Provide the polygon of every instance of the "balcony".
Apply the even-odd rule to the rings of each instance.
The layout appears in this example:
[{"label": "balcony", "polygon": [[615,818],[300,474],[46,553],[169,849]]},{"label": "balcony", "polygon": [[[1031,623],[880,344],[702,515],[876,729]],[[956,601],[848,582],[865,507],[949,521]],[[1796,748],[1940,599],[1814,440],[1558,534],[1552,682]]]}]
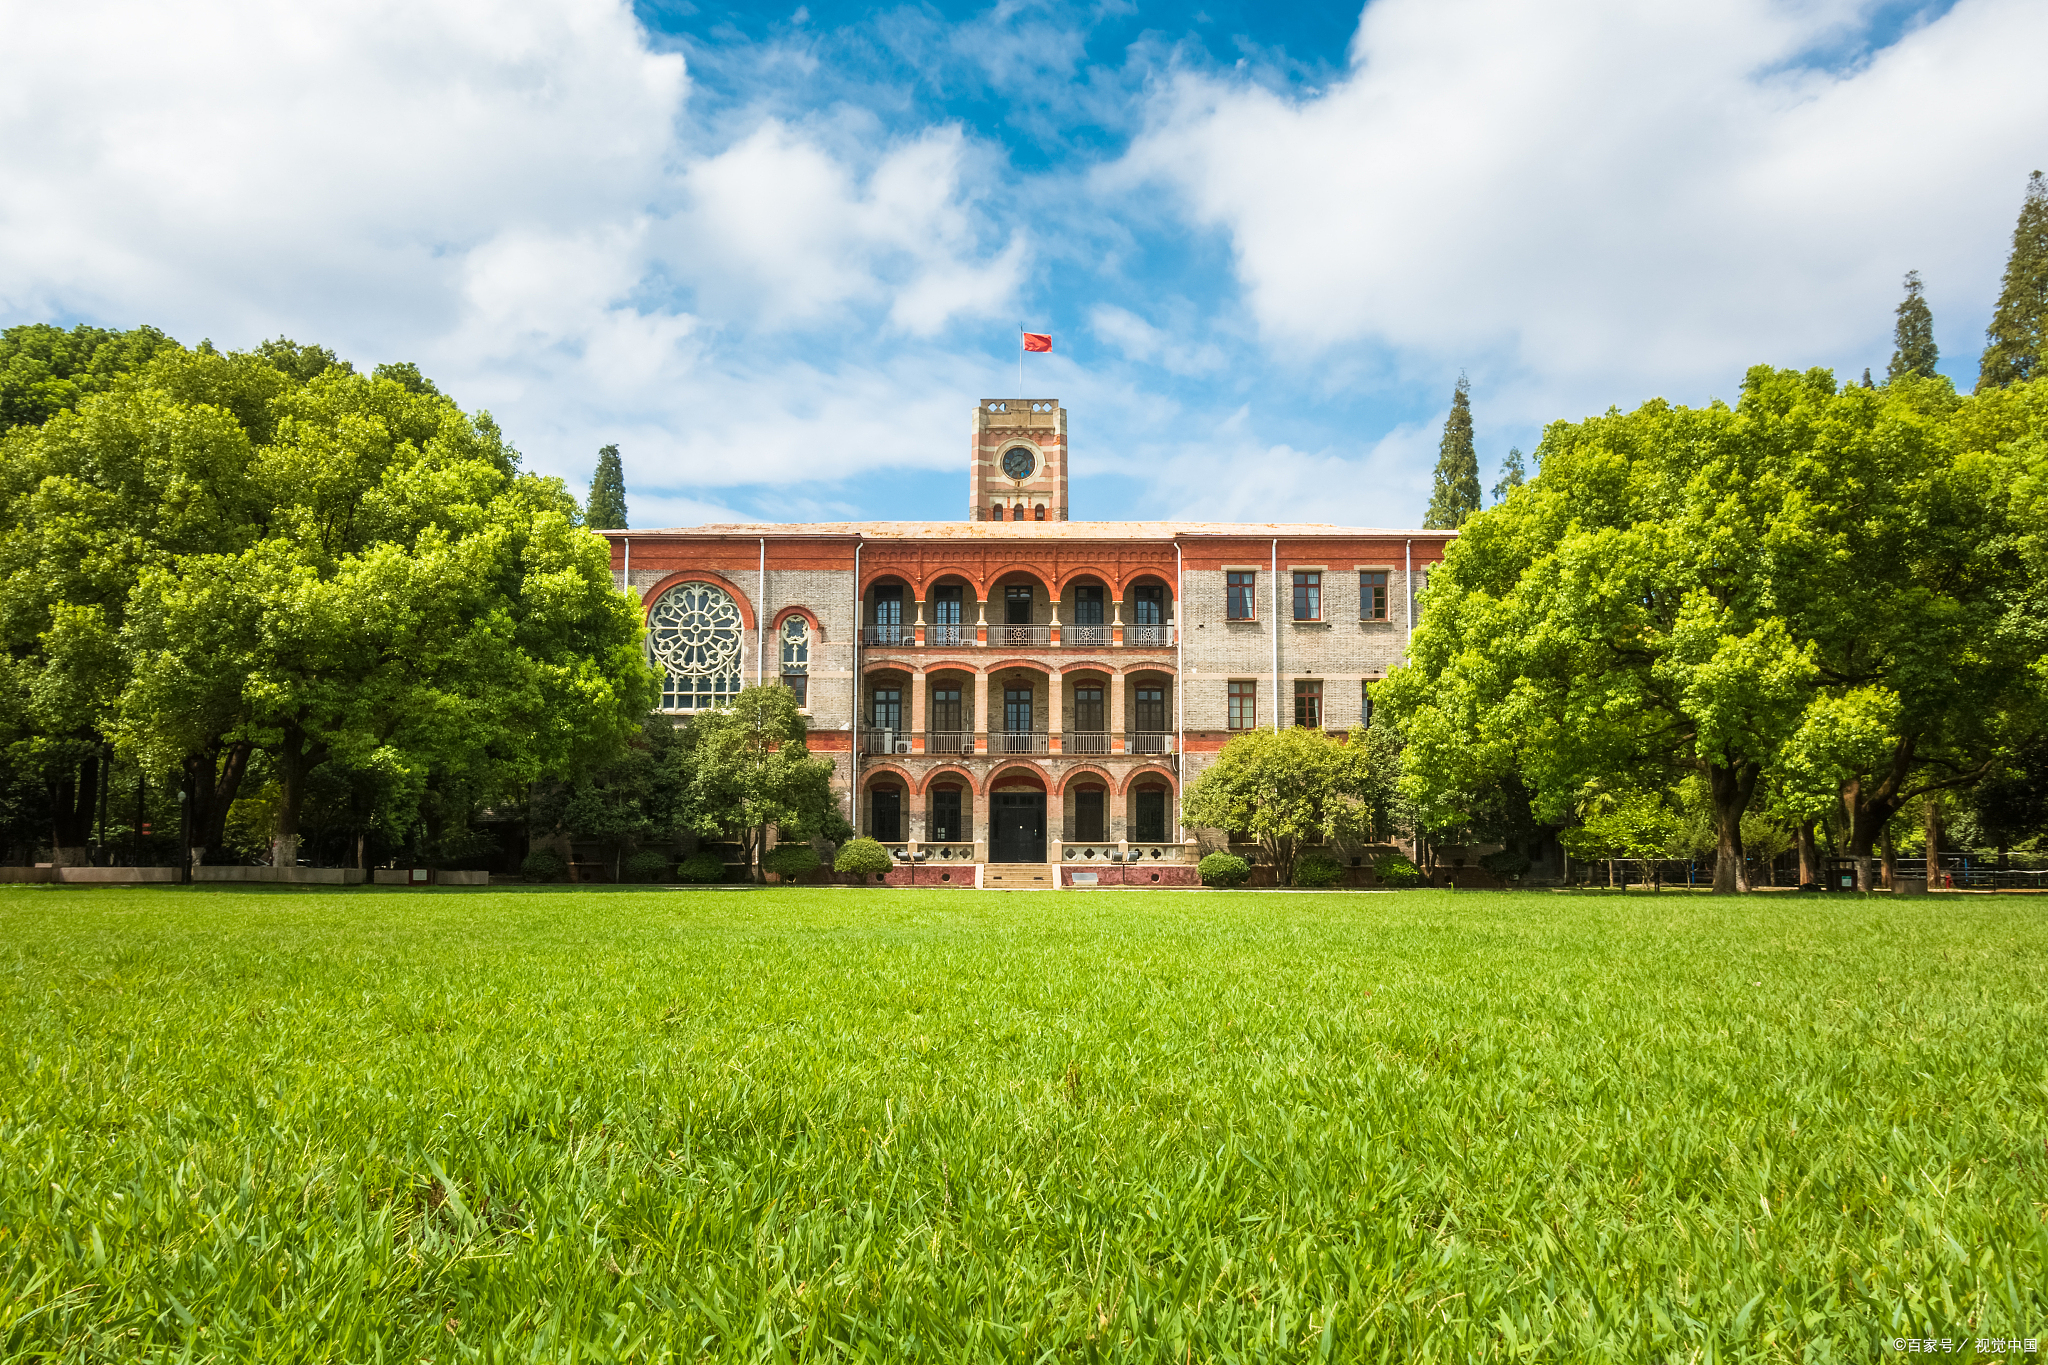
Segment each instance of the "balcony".
[{"label": "balcony", "polygon": [[1064,644],[1076,646],[1106,646],[1112,643],[1112,626],[1099,624],[1075,624],[1062,627],[1062,640]]},{"label": "balcony", "polygon": [[975,628],[970,625],[964,626],[958,623],[938,623],[926,626],[926,644],[934,646],[955,646],[963,643],[972,644],[976,641]]},{"label": "balcony", "polygon": [[865,646],[913,646],[916,642],[914,626],[898,624],[866,625],[861,630],[861,643]]},{"label": "balcony", "polygon": [[1128,625],[1124,626],[1124,643],[1128,646],[1164,646],[1173,644],[1173,625],[1153,623]]},{"label": "balcony", "polygon": [[1034,731],[1002,731],[989,733],[989,753],[1001,755],[1015,755],[1024,754],[1041,755],[1049,752],[1047,733]]},{"label": "balcony", "polygon": [[[987,645],[1017,648],[1043,649],[1053,646],[1053,625],[987,625]],[[873,624],[860,627],[859,636],[862,647],[913,648],[918,645],[918,628],[910,624]],[[1065,624],[1060,627],[1060,647],[1093,649],[1114,646],[1116,626],[1099,624]],[[923,626],[925,647],[971,646],[980,644],[977,625],[941,623]],[[1122,626],[1124,646],[1171,647],[1175,628],[1168,623]]]},{"label": "balcony", "polygon": [[1125,752],[1133,754],[1169,754],[1175,751],[1176,735],[1172,732],[1139,731],[1126,733]]},{"label": "balcony", "polygon": [[975,733],[970,731],[928,731],[926,735],[925,753],[929,754],[946,755],[972,755],[975,751]]},{"label": "balcony", "polygon": [[910,731],[894,729],[871,727],[863,727],[861,735],[861,752],[871,755],[906,755],[912,753],[914,746]]},{"label": "balcony", "polygon": [[1110,743],[1111,735],[1107,732],[1070,731],[1065,734],[1063,741],[1063,751],[1072,754],[1108,754],[1111,750]]},{"label": "balcony", "polygon": [[989,644],[1013,647],[1045,647],[1051,643],[1051,626],[995,624],[988,627]]}]

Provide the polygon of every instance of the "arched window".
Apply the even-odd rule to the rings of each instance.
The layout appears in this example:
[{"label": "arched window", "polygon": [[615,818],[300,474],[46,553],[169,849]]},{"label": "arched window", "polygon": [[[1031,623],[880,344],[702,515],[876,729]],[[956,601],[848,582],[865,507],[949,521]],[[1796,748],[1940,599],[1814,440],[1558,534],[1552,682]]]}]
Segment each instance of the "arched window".
[{"label": "arched window", "polygon": [[742,618],[737,606],[728,594],[707,583],[688,583],[668,591],[655,604],[648,617],[648,649],[653,660],[664,672],[662,709],[672,711],[696,711],[728,703],[741,689]]},{"label": "arched window", "polygon": [[807,705],[807,688],[808,654],[810,639],[808,620],[800,616],[793,615],[785,620],[781,633],[782,665],[781,669],[783,682],[795,695],[795,700],[800,707]]}]

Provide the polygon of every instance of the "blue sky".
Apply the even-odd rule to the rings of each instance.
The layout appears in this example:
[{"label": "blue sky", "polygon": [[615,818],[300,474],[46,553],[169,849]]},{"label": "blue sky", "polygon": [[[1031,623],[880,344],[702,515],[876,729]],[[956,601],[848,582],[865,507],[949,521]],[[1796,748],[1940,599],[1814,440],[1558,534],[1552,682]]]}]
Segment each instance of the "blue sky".
[{"label": "blue sky", "polygon": [[2029,55],[2048,49],[2048,6],[2016,0],[1526,4],[1526,0],[1374,0],[1370,7],[1136,3],[773,7],[624,0],[365,0],[250,11],[224,0],[193,0],[173,13],[110,6],[40,7],[12,25],[0,79],[20,97],[0,109],[0,318],[154,324],[235,346],[280,333],[333,345],[360,362],[414,358],[468,406],[490,408],[537,468],[584,485],[598,444],[623,446],[634,523],[963,516],[966,424],[976,398],[1016,395],[1016,324],[1054,332],[1055,352],[1029,358],[1024,396],[1059,396],[1071,414],[1077,517],[1285,518],[1386,526],[1419,523],[1451,385],[1469,372],[1486,481],[1511,443],[1532,451],[1544,423],[1662,396],[1685,403],[1731,393],[1748,363],[1883,370],[1903,271],[1925,276],[1947,372],[1969,385],[2027,171],[2048,163],[2048,91]]}]

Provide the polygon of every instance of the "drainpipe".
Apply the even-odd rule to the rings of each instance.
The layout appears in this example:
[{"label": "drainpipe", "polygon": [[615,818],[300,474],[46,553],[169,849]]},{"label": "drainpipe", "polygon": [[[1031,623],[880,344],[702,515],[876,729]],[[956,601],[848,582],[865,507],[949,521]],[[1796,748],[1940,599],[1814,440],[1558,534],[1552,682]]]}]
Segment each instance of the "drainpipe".
[{"label": "drainpipe", "polygon": [[1407,652],[1408,642],[1412,640],[1414,599],[1414,591],[1412,585],[1412,538],[1407,541],[1404,556],[1404,591],[1405,605],[1404,610],[1405,620],[1404,659]]},{"label": "drainpipe", "polygon": [[[1183,791],[1186,783],[1184,711],[1185,666],[1184,649],[1184,595],[1183,548],[1176,536],[1176,589],[1175,612],[1176,646],[1176,674],[1175,681],[1176,739],[1174,767]],[[1178,791],[1176,797],[1176,827],[1179,832],[1179,841],[1185,840],[1185,827],[1180,818]]]},{"label": "drainpipe", "polygon": [[624,589],[630,593],[630,536],[620,536],[624,553]]},{"label": "drainpipe", "polygon": [[759,539],[759,557],[757,615],[757,671],[756,686],[762,685],[765,660],[765,636],[767,604],[765,558],[765,536]]},{"label": "drainpipe", "polygon": [[851,649],[852,653],[852,708],[850,720],[850,774],[849,815],[855,839],[860,836],[859,768],[860,764],[859,723],[861,684],[860,661],[861,629],[861,609],[860,562],[863,545],[860,535],[856,532],[853,574],[853,600]]},{"label": "drainpipe", "polygon": [[1270,571],[1272,627],[1273,728],[1276,734],[1281,730],[1281,708],[1278,633],[1279,613],[1278,608],[1277,543],[1276,537],[1272,542]]}]

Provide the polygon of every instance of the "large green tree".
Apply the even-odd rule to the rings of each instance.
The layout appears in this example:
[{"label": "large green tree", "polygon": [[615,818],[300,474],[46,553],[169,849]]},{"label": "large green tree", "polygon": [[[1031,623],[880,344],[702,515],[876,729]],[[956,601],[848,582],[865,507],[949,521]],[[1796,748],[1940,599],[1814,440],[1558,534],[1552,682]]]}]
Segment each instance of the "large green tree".
[{"label": "large green tree", "polygon": [[1468,378],[1462,372],[1455,387],[1451,406],[1440,443],[1440,456],[1435,470],[1432,497],[1424,523],[1429,528],[1457,529],[1481,507],[1481,493],[1470,406],[1470,386]]},{"label": "large green tree", "polygon": [[1924,288],[1917,271],[1909,271],[1904,278],[1905,296],[1897,307],[1895,329],[1895,350],[1888,367],[1888,383],[1910,374],[1928,379],[1935,375],[1939,357],[1938,348],[1934,339],[1931,312],[1924,298]]},{"label": "large green tree", "polygon": [[49,324],[24,324],[0,331],[0,433],[18,425],[40,425],[60,411],[74,409],[83,397],[108,391],[118,380],[143,366],[159,351],[173,344],[162,332],[148,326],[120,332],[81,324],[67,331]]},{"label": "large green tree", "polygon": [[1864,859],[1896,810],[1927,791],[1974,781],[2015,731],[2039,723],[2038,586],[2024,570],[2010,494],[2022,397],[1959,404],[1945,381],[1907,377],[1881,390],[1836,390],[1830,375],[1755,369],[1746,377],[1740,404],[1692,410],[1661,403],[1549,429],[1530,491],[1470,523],[1431,582],[1410,668],[1397,670],[1378,693],[1408,730],[1407,788],[1424,811],[1453,809],[1501,770],[1521,773],[1543,818],[1561,819],[1591,785],[1660,789],[1690,772],[1702,779],[1716,837],[1716,888],[1743,889],[1741,821],[1768,772],[1816,800],[1845,802],[1851,852]]},{"label": "large green tree", "polygon": [[1305,847],[1315,844],[1391,839],[1399,768],[1397,731],[1389,724],[1368,728],[1355,727],[1343,740],[1306,728],[1254,731],[1233,737],[1187,789],[1183,804],[1183,823],[1222,830],[1255,841],[1280,885],[1291,884],[1295,863]]},{"label": "large green tree", "polygon": [[1980,360],[1979,391],[2035,377],[2048,365],[2048,267],[2048,183],[2038,169],[2031,174],[2016,225],[2000,294],[1987,333],[1987,345]]},{"label": "large green tree", "polygon": [[594,529],[626,529],[628,524],[625,486],[619,449],[615,444],[607,444],[600,449],[598,461],[594,472],[585,514],[585,524]]},{"label": "large green tree", "polygon": [[682,815],[686,827],[702,837],[731,839],[739,843],[756,880],[763,877],[760,862],[771,826],[782,841],[822,838],[836,842],[852,832],[831,791],[832,761],[808,754],[806,722],[789,689],[774,684],[743,689],[730,705],[692,717],[683,734],[683,762],[690,776]]}]

